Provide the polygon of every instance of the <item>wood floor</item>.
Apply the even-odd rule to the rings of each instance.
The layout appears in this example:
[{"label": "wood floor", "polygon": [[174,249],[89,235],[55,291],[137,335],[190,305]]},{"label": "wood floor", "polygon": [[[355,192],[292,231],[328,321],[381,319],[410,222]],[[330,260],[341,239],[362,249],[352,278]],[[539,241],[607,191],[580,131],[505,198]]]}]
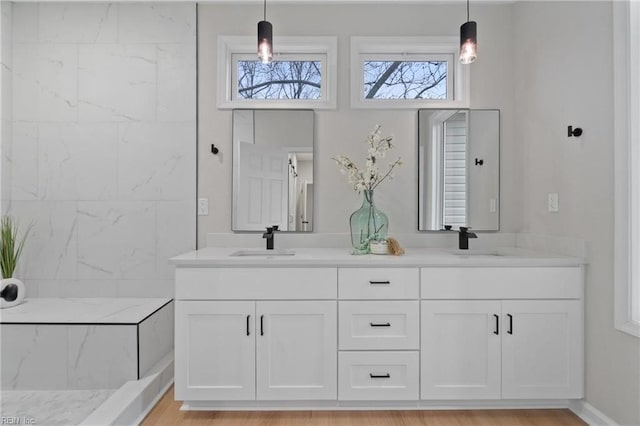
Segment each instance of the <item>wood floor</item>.
[{"label": "wood floor", "polygon": [[173,386],[163,397],[143,421],[142,426],[160,425],[211,426],[333,426],[350,425],[383,426],[463,426],[471,425],[492,426],[585,425],[583,421],[568,410],[481,410],[423,411],[305,411],[283,412],[196,412],[179,411],[181,402],[174,401]]}]

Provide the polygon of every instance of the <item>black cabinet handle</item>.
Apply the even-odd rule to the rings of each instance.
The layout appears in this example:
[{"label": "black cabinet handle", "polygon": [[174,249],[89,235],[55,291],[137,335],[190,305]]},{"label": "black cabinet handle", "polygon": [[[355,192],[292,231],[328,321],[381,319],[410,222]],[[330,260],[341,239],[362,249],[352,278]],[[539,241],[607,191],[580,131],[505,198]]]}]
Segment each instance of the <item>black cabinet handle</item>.
[{"label": "black cabinet handle", "polygon": [[389,285],[390,283],[390,281],[374,281],[370,280],[369,283],[372,285]]},{"label": "black cabinet handle", "polygon": [[506,332],[509,334],[513,334],[513,316],[511,314],[507,314],[507,315],[509,319],[509,330]]},{"label": "black cabinet handle", "polygon": [[390,374],[388,373],[382,374],[378,374],[370,373],[370,378],[374,379],[379,378],[390,378]]},{"label": "black cabinet handle", "polygon": [[246,335],[249,336],[250,334],[250,315],[247,315],[246,320]]},{"label": "black cabinet handle", "polygon": [[392,325],[388,322],[386,323],[370,323],[370,326],[373,327],[389,327]]},{"label": "black cabinet handle", "polygon": [[263,336],[264,334],[264,325],[263,323],[264,315],[261,315],[260,318],[260,335]]},{"label": "black cabinet handle", "polygon": [[495,322],[495,331],[493,333],[496,335],[500,334],[499,333],[499,316],[496,314],[494,314]]}]

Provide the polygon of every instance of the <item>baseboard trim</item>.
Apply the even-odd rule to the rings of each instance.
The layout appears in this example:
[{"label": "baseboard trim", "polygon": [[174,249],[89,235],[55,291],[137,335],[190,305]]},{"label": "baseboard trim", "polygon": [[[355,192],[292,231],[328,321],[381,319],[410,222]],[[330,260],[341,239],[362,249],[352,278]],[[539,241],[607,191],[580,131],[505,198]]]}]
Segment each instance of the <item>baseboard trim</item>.
[{"label": "baseboard trim", "polygon": [[425,401],[341,401],[329,400],[327,401],[184,401],[181,407],[181,411],[199,411],[203,410],[226,411],[296,411],[300,410],[321,411],[341,411],[345,410],[352,411],[401,410],[460,410],[483,409],[568,409],[570,400],[457,400]]},{"label": "baseboard trim", "polygon": [[592,405],[583,400],[572,400],[569,405],[569,409],[575,414],[588,424],[592,426],[618,426],[617,423],[603,413]]}]

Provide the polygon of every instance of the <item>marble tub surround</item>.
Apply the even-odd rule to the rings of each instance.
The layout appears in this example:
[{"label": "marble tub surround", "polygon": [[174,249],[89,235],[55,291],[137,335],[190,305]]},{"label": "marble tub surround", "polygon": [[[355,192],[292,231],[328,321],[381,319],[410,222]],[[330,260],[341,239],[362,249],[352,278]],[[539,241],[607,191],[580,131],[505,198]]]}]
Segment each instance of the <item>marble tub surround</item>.
[{"label": "marble tub surround", "polygon": [[11,123],[12,151],[2,151],[10,167],[10,213],[25,223],[35,223],[19,272],[29,290],[29,297],[172,297],[172,268],[167,262],[168,257],[195,248],[196,129],[196,13],[194,4],[52,3],[20,3],[13,6],[12,55],[13,98]]},{"label": "marble tub surround", "polygon": [[139,323],[171,301],[165,298],[146,299],[140,298],[34,298],[26,301],[22,305],[3,311],[0,319],[2,324],[117,324],[130,325]]},{"label": "marble tub surround", "polygon": [[171,299],[34,299],[28,300],[22,305],[6,310],[1,317],[2,338],[2,389],[23,390],[99,389],[116,389],[128,381],[139,379],[173,349],[173,303]]}]

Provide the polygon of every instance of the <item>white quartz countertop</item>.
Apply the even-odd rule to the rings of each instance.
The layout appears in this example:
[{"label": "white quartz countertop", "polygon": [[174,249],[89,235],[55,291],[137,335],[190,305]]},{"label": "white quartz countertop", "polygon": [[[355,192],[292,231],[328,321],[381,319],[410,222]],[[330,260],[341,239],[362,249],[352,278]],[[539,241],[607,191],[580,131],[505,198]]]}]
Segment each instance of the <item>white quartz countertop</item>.
[{"label": "white quartz countertop", "polygon": [[[383,267],[396,266],[419,267],[461,267],[472,266],[476,267],[505,266],[518,267],[535,266],[578,266],[586,263],[585,259],[510,247],[474,250],[462,250],[427,248],[405,248],[405,254],[400,256],[366,254],[368,255],[352,255],[347,248],[305,248],[287,249],[295,254],[282,256],[270,255],[268,251],[261,249],[219,248],[210,247],[173,257],[169,262],[179,267],[252,267],[277,266],[299,267],[343,266],[350,267]],[[237,251],[249,251],[253,255],[233,256]]]},{"label": "white quartz countertop", "polygon": [[137,324],[172,300],[168,298],[28,298],[21,304],[10,308],[2,309],[0,313],[0,323],[5,324],[18,323],[41,324]]}]

